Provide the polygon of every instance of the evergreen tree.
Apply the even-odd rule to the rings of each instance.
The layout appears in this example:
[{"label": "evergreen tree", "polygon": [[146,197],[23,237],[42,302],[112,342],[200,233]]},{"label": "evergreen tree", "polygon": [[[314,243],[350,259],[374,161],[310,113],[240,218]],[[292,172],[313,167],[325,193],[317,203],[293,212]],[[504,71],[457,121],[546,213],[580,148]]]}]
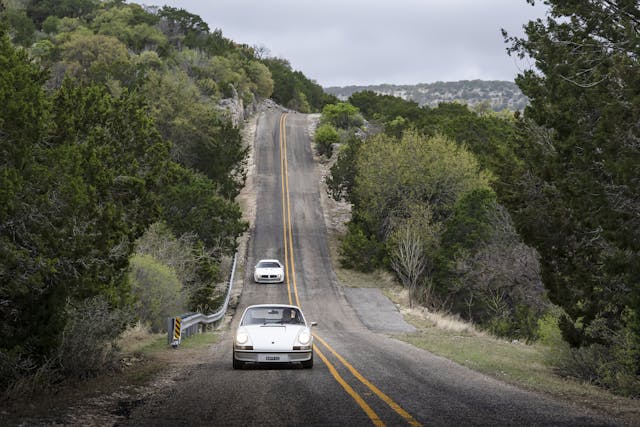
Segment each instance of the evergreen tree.
[{"label": "evergreen tree", "polygon": [[[518,76],[516,82],[531,102],[521,123],[521,152],[529,172],[520,180],[520,196],[510,202],[520,229],[541,254],[544,280],[552,300],[563,307],[568,315],[561,323],[565,339],[576,347],[603,346],[610,349],[605,357],[609,366],[626,366],[621,372],[611,368],[606,375],[612,377],[637,377],[640,373],[640,146],[640,63],[640,7],[637,1],[618,0],[562,1],[548,0],[549,14],[547,19],[528,22],[523,38],[505,36],[512,54],[527,55],[535,60],[536,70],[529,70]],[[600,378],[604,382],[615,386],[615,381]],[[533,127],[527,120],[536,122]]]}]

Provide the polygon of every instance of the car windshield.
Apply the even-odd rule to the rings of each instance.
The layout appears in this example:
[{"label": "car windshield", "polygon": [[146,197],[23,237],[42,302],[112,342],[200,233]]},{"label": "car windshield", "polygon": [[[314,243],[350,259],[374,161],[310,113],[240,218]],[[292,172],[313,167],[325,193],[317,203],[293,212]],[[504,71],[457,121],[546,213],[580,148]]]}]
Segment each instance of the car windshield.
[{"label": "car windshield", "polygon": [[281,267],[279,263],[274,261],[262,261],[258,263],[257,268],[279,268]]},{"label": "car windshield", "polygon": [[256,307],[248,309],[244,316],[241,325],[255,325],[278,324],[304,324],[303,318],[301,313],[297,308],[289,307]]}]

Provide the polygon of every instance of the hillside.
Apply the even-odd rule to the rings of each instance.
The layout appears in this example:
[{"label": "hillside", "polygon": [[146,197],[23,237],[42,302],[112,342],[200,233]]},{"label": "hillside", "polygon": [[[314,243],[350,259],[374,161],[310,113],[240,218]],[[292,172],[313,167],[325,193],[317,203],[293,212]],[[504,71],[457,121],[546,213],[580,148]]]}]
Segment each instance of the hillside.
[{"label": "hillside", "polygon": [[372,91],[378,94],[395,96],[407,100],[415,101],[420,105],[436,106],[442,102],[462,102],[473,106],[488,101],[494,111],[506,110],[523,110],[527,103],[527,99],[514,82],[503,81],[463,80],[465,81],[425,83],[414,85],[398,85],[386,84],[366,86],[328,87],[324,90],[342,100],[346,100],[354,93],[362,91]]}]

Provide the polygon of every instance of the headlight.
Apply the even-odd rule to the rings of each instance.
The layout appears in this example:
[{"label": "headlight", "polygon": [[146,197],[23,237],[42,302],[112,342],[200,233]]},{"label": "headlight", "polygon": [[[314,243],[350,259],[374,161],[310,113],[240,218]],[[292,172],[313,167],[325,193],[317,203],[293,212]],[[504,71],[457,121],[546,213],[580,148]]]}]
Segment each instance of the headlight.
[{"label": "headlight", "polygon": [[311,334],[306,330],[302,330],[298,336],[298,340],[301,345],[306,345],[310,343],[311,339]]},{"label": "headlight", "polygon": [[249,335],[245,331],[241,330],[239,330],[236,335],[236,343],[242,345],[246,344],[247,343],[249,339]]}]

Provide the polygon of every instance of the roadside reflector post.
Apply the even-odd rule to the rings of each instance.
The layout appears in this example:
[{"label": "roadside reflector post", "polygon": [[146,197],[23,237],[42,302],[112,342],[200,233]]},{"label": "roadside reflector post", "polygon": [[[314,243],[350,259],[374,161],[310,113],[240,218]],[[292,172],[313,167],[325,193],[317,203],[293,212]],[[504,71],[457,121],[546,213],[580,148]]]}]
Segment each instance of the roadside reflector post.
[{"label": "roadside reflector post", "polygon": [[173,339],[171,343],[171,346],[175,349],[177,348],[181,341],[181,318],[176,316],[173,320]]}]

